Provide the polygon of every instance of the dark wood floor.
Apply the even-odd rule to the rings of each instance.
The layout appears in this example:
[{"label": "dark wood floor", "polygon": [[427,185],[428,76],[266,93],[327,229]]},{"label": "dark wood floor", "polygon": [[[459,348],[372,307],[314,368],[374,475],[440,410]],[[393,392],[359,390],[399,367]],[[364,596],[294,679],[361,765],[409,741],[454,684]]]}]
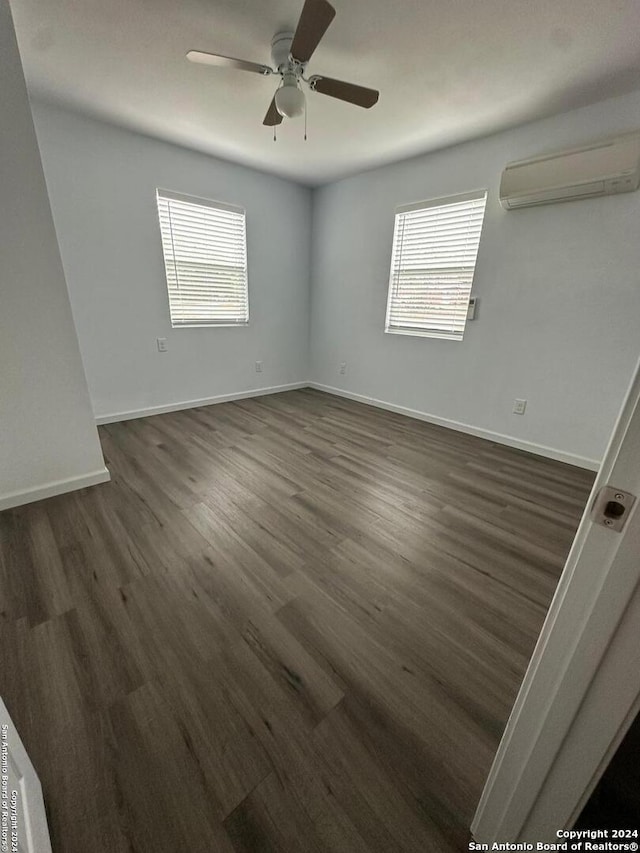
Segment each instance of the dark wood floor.
[{"label": "dark wood floor", "polygon": [[188,853],[363,851],[450,851],[466,849],[468,826],[592,482],[588,472],[307,389],[111,425],[100,430],[112,482],[0,514],[0,690],[43,782],[55,853]]}]

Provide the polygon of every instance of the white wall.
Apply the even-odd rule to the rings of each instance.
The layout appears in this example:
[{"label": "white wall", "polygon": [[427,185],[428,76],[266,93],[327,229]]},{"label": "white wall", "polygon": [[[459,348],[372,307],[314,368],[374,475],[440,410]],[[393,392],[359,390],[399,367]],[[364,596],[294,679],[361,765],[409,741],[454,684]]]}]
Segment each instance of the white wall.
[{"label": "white wall", "polygon": [[[507,162],[640,126],[640,94],[636,93],[532,124],[488,138],[365,173],[322,188],[314,196],[312,304],[312,379],[316,382],[512,437],[514,443],[529,442],[592,460],[600,460],[640,350],[640,193],[506,212],[499,206],[498,189],[501,170]],[[488,187],[489,195],[474,288],[480,302],[477,320],[468,325],[463,342],[384,334],[384,324],[395,205],[464,191]],[[515,397],[529,400],[525,417],[510,413]],[[337,373],[340,361],[347,361],[347,375]]]},{"label": "white wall", "polygon": [[35,134],[11,17],[6,0],[0,0],[0,256],[2,264],[0,270],[0,509],[107,479],[86,385]]},{"label": "white wall", "polygon": [[[281,179],[126,131],[49,105],[35,103],[33,110],[60,245],[95,415],[101,417],[306,381],[308,373],[309,252],[311,190]],[[247,213],[250,325],[242,328],[171,328],[155,199],[155,188],[159,187],[245,206]],[[157,352],[156,337],[168,337],[168,352]],[[264,361],[263,374],[255,373],[256,360]]]},{"label": "white wall", "polygon": [[[35,104],[34,115],[95,414],[100,418],[310,381],[471,427],[488,435],[587,464],[599,461],[640,348],[640,242],[637,238],[640,193],[505,213],[498,204],[498,182],[505,162],[632,128],[639,124],[640,94],[633,94],[529,125],[502,134],[368,172],[311,192],[290,182],[147,138],[49,105]],[[474,291],[480,299],[478,319],[468,326],[463,343],[383,334],[395,204],[487,187],[489,197]],[[247,328],[171,330],[154,198],[157,186],[245,205],[248,215],[251,325]],[[510,413],[515,396],[529,400],[524,418]],[[157,336],[168,337],[169,352],[157,353]],[[264,373],[255,374],[254,361],[264,361]],[[347,375],[337,373],[340,361],[348,362]],[[309,301],[309,258],[312,266],[311,311]]]}]

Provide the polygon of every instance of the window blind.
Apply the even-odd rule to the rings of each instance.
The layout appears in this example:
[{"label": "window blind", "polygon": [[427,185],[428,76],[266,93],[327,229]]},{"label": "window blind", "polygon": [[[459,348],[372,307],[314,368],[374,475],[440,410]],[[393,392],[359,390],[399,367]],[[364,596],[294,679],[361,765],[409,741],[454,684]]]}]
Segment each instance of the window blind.
[{"label": "window blind", "polygon": [[396,212],[385,331],[421,335],[461,340],[464,332],[486,202],[486,190],[478,192],[399,207]]},{"label": "window blind", "polygon": [[157,201],[169,299],[171,322],[173,327],[188,326],[237,325],[248,323],[248,290],[245,211],[241,208],[213,201],[178,194],[158,189]]}]

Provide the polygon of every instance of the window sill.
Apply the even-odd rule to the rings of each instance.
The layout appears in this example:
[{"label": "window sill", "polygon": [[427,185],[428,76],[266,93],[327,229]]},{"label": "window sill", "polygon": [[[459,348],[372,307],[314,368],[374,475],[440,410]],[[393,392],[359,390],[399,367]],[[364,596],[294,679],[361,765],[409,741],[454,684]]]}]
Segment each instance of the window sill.
[{"label": "window sill", "polygon": [[187,328],[191,329],[194,328],[235,328],[240,327],[240,328],[249,326],[249,322],[240,322],[236,323],[204,323],[182,324],[172,325],[172,328],[177,330]]},{"label": "window sill", "polygon": [[404,329],[385,329],[386,334],[434,338],[456,341],[463,341],[463,334],[458,335],[444,332],[422,330]]}]

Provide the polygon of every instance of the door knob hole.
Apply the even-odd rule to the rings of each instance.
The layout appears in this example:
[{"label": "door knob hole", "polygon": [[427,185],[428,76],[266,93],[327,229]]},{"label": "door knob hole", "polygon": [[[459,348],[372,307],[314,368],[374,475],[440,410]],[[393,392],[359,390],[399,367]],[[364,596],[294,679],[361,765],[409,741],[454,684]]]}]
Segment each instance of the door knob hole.
[{"label": "door knob hole", "polygon": [[617,501],[608,501],[605,507],[604,512],[605,517],[613,519],[618,519],[624,514],[625,510],[625,506],[621,503]]}]

